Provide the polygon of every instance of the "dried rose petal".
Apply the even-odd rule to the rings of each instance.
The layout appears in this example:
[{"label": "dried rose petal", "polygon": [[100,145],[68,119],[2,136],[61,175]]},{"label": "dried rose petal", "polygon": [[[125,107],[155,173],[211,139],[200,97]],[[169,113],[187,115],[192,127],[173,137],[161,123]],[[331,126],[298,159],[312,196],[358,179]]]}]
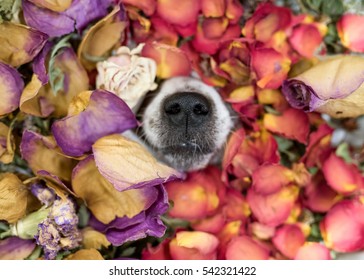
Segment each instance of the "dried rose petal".
[{"label": "dried rose petal", "polygon": [[28,257],[32,252],[35,248],[36,244],[35,244],[34,240],[27,240],[16,237],[10,237],[0,241],[0,260],[22,260]]},{"label": "dried rose petal", "polygon": [[168,22],[178,25],[183,25],[181,26],[187,25],[197,20],[197,16],[200,9],[200,1],[190,0],[186,0],[178,2],[171,0],[161,0],[157,2],[157,14],[162,18]]},{"label": "dried rose petal", "polygon": [[299,260],[331,260],[331,257],[329,249],[327,248],[322,244],[314,242],[308,242],[303,245],[303,246],[299,248],[296,255],[294,259]]},{"label": "dried rose petal", "polygon": [[249,236],[240,236],[232,239],[228,245],[226,253],[226,259],[229,260],[265,260],[269,258],[270,252]]},{"label": "dried rose petal", "polygon": [[304,234],[300,227],[296,225],[292,224],[293,225],[284,225],[276,230],[274,237],[272,239],[274,246],[283,254],[291,259],[295,258],[300,247],[304,244],[306,239]]},{"label": "dried rose petal", "polygon": [[345,14],[338,20],[337,25],[338,34],[343,45],[353,51],[360,52],[364,52],[364,40],[361,35],[364,31],[364,15],[354,14]]}]

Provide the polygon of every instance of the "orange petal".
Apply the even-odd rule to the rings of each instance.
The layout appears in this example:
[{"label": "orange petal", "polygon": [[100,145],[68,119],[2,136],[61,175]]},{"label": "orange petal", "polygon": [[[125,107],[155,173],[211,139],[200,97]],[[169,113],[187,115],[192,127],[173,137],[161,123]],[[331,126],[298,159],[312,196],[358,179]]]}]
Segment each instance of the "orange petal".
[{"label": "orange petal", "polygon": [[222,210],[227,221],[237,220],[244,221],[249,217],[251,213],[249,205],[246,200],[244,196],[238,191],[234,189],[229,188],[227,191],[226,196],[226,202]]},{"label": "orange petal", "polygon": [[201,231],[209,233],[216,234],[220,232],[225,224],[225,217],[223,213],[219,212],[217,212],[217,214],[207,217],[203,219],[197,220],[191,223],[191,226],[193,230],[197,231]]},{"label": "orange petal", "polygon": [[293,224],[291,225],[284,225],[276,230],[276,232],[272,240],[275,247],[283,254],[293,260],[297,254],[297,253],[300,248],[305,242],[305,236],[303,232],[299,226]]},{"label": "orange petal", "polygon": [[324,175],[327,182],[333,189],[339,193],[346,195],[351,194],[364,187],[363,177],[358,169],[355,165],[351,164],[347,164],[343,159],[339,157],[333,152],[329,157],[324,163],[322,169]]},{"label": "orange petal", "polygon": [[[142,56],[148,57],[154,59],[157,64],[157,76],[162,79],[164,79],[176,76],[188,76],[191,71],[191,64],[185,52],[178,48],[164,44],[154,42],[152,43],[146,43],[142,51]],[[172,61],[175,63],[170,63]]]},{"label": "orange petal", "polygon": [[248,236],[239,236],[232,239],[227,248],[226,255],[226,260],[265,260],[269,258],[269,251],[258,243],[255,240]]},{"label": "orange petal", "polygon": [[247,200],[251,208],[253,214],[259,222],[269,226],[277,226],[285,222],[290,215],[294,207],[299,191],[298,187],[290,185],[284,187],[279,191],[275,193],[268,195],[263,195],[256,192],[252,188],[248,190]]},{"label": "orange petal", "polygon": [[157,0],[157,14],[162,18],[168,22],[173,24],[182,25],[187,25],[196,21],[197,21],[197,17],[200,10],[200,1],[190,0],[186,0],[177,2],[173,0]]},{"label": "orange petal", "polygon": [[156,9],[157,5],[157,1],[155,0],[122,0],[122,3],[125,5],[130,5],[138,8],[138,9],[142,10],[145,15],[149,16],[153,15]]},{"label": "orange petal", "polygon": [[320,224],[321,232],[326,246],[329,248],[339,252],[355,252],[364,248],[364,206],[359,200],[350,200],[346,199],[337,203],[334,207],[330,209]]},{"label": "orange petal", "polygon": [[169,251],[169,244],[170,240],[168,239],[164,239],[161,243],[154,247],[153,248],[149,242],[147,245],[147,247],[143,250],[142,255],[142,259],[145,260],[171,260],[171,257]]},{"label": "orange petal", "polygon": [[227,0],[226,3],[226,8],[225,15],[229,20],[231,24],[235,24],[238,23],[241,18],[243,14],[244,10],[243,6],[241,2],[236,0]]},{"label": "orange petal", "polygon": [[330,260],[331,258],[330,251],[323,245],[319,243],[313,242],[307,242],[307,243],[298,249],[297,253],[295,257],[296,260]]},{"label": "orange petal", "polygon": [[364,15],[350,14],[344,14],[337,23],[338,34],[343,45],[353,51],[360,52],[364,52],[364,39],[362,35],[364,32]]},{"label": "orange petal", "polygon": [[301,143],[306,144],[308,136],[310,129],[310,125],[309,120],[307,114],[300,110],[292,108],[289,108],[282,113],[282,115],[266,114],[264,116],[264,120],[263,120],[265,128],[274,133],[276,133],[290,139],[296,140]]},{"label": "orange petal", "polygon": [[170,253],[173,259],[178,260],[203,260],[216,259],[216,250],[219,243],[218,239],[213,235],[204,232],[194,231],[192,232],[182,231],[177,233],[175,238],[170,242]]}]

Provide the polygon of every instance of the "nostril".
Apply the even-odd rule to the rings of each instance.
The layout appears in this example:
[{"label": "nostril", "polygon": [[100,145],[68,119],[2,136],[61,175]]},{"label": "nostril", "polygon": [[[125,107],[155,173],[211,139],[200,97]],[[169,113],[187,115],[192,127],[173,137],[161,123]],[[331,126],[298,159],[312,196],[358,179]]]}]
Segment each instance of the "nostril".
[{"label": "nostril", "polygon": [[206,105],[201,103],[198,103],[194,105],[193,109],[193,113],[196,115],[207,115],[209,113],[209,109]]},{"label": "nostril", "polygon": [[170,115],[175,115],[180,113],[181,111],[181,105],[178,103],[169,103],[171,104],[166,104],[165,108],[164,108],[166,113]]}]

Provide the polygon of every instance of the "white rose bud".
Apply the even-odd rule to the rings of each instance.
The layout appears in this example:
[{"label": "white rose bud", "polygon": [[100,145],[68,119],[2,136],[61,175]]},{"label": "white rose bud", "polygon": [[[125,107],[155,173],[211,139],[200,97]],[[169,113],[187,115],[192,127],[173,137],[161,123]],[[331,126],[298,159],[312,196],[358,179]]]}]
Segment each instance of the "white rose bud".
[{"label": "white rose bud", "polygon": [[156,76],[157,66],[155,61],[149,58],[139,56],[144,45],[145,44],[141,44],[131,50],[127,47],[123,46],[118,49],[115,54],[104,61],[97,63],[98,74],[96,80],[96,87],[100,89],[104,89],[114,93],[126,102],[128,106],[132,109],[134,113],[137,112],[147,92],[156,89],[157,85],[154,81]]}]

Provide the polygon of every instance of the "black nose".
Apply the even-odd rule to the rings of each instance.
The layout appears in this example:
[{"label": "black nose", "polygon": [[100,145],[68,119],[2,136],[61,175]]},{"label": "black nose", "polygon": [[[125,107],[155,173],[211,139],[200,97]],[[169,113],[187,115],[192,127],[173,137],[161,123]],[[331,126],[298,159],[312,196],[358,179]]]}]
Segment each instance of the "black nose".
[{"label": "black nose", "polygon": [[180,128],[185,128],[187,133],[188,128],[195,128],[201,126],[209,120],[211,116],[211,105],[209,100],[201,94],[193,92],[178,92],[166,98],[164,102],[164,111],[169,121],[174,125]]}]

